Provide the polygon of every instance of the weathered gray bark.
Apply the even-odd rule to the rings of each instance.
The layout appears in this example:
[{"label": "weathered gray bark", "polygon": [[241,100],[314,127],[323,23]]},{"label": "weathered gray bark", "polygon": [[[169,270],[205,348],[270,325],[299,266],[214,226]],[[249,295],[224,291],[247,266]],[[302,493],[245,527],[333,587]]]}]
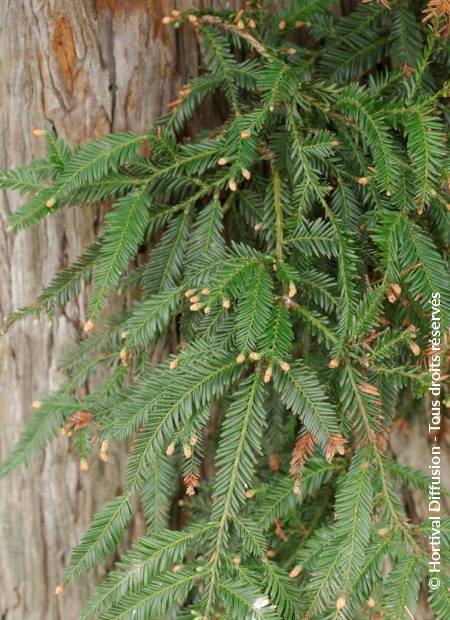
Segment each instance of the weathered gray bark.
[{"label": "weathered gray bark", "polygon": [[[53,128],[71,144],[108,132],[129,129],[142,130],[149,126],[197,65],[197,51],[193,34],[175,34],[161,23],[162,16],[177,5],[160,0],[3,0],[0,5],[0,133],[1,137],[0,168],[7,168],[27,162],[41,153],[42,143],[32,136],[32,129],[38,127]],[[94,462],[88,474],[82,474],[66,439],[62,438],[26,468],[0,482],[0,539],[3,543],[0,558],[0,619],[5,620],[75,620],[95,581],[91,576],[69,587],[63,597],[54,597],[54,588],[59,581],[70,550],[88,525],[94,511],[119,491],[124,454],[117,454],[106,464]],[[56,388],[64,380],[58,369],[58,359],[76,340],[85,317],[85,299],[81,298],[59,314],[51,324],[45,316],[34,326],[30,320],[14,326],[0,342],[1,383],[0,400],[0,458],[4,458],[17,438],[30,411],[31,402]],[[0,308],[3,315],[32,301],[56,271],[74,259],[92,238],[97,222],[98,212],[74,209],[63,209],[34,229],[16,235],[6,234],[8,215],[19,205],[19,199],[10,194],[1,196],[0,287]]]},{"label": "weathered gray bark", "polygon": [[[423,412],[419,415],[415,416],[412,422],[403,421],[403,423],[396,426],[390,436],[390,447],[393,455],[398,462],[422,471],[430,475],[429,465],[431,464],[431,440],[428,433],[428,425],[431,406],[431,399],[427,396],[423,402]],[[404,497],[407,514],[413,523],[419,522],[428,519],[430,514],[428,508],[428,497],[421,492],[405,488]],[[443,423],[443,429],[439,439],[439,444],[441,448],[441,475],[442,489],[448,489],[450,480],[450,455],[448,434]],[[431,620],[435,617],[426,602],[427,598],[427,593],[424,588],[417,612],[417,620]],[[450,513],[450,502],[448,498],[442,497],[441,508],[441,517]]]}]

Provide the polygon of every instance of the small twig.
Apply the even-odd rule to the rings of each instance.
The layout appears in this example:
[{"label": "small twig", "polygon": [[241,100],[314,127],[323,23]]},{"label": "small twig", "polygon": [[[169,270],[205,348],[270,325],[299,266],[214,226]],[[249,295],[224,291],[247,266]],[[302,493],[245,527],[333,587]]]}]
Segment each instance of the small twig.
[{"label": "small twig", "polygon": [[212,25],[221,27],[232,32],[249,43],[259,54],[266,57],[270,55],[264,45],[248,32],[244,30],[240,30],[237,26],[213,15],[202,15],[198,17],[198,23],[203,24]]},{"label": "small twig", "polygon": [[409,272],[422,266],[422,262],[417,262],[419,263],[412,264],[405,268],[400,272],[400,276],[403,276]]},{"label": "small twig", "polygon": [[275,210],[276,236],[276,256],[279,263],[283,262],[283,245],[284,241],[283,236],[283,211],[281,197],[281,181],[278,169],[274,168],[273,169],[274,204]]},{"label": "small twig", "polygon": [[404,608],[408,616],[411,620],[415,620],[415,618],[411,611],[410,611],[406,605],[405,604]]}]

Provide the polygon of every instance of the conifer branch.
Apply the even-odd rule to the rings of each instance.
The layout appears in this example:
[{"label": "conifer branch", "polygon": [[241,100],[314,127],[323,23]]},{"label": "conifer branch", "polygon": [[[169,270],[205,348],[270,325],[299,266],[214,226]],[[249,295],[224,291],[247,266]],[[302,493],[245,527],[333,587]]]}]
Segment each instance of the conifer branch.
[{"label": "conifer branch", "polygon": [[[351,620],[381,611],[394,620],[415,615],[421,581],[427,571],[427,524],[409,524],[401,485],[427,492],[429,477],[386,456],[390,427],[427,389],[431,300],[440,299],[432,318],[444,332],[450,312],[446,251],[450,237],[446,184],[449,173],[445,100],[450,88],[442,74],[447,52],[437,42],[436,7],[430,5],[426,20],[434,19],[425,41],[420,8],[407,0],[387,8],[381,3],[362,4],[337,17],[325,1],[313,0],[273,10],[251,3],[241,10],[174,10],[162,20],[166,26],[194,28],[202,58],[198,76],[180,89],[167,114],[143,135],[119,133],[70,148],[53,132],[35,131],[46,140],[46,158],[0,174],[0,188],[26,195],[24,202],[12,215],[10,229],[23,230],[61,209],[108,203],[102,231],[82,255],[53,279],[38,298],[5,319],[3,332],[19,319],[46,311],[53,314],[83,291],[90,296],[89,313],[80,343],[61,361],[67,383],[47,399],[33,402],[33,413],[20,439],[0,468],[2,476],[28,460],[61,432],[70,438],[85,471],[96,452],[107,461],[110,442],[129,442],[131,449],[123,491],[98,512],[70,558],[62,584],[97,566],[116,550],[138,504],[142,509],[148,533],[132,543],[83,609],[82,620],[117,620],[249,618]],[[428,601],[438,620],[448,620],[447,575]],[[124,292],[134,302],[115,314],[109,297]],[[447,557],[450,541],[448,523],[442,519],[443,557]],[[201,112],[223,94],[219,108],[206,120]],[[300,39],[295,35],[301,21],[306,26]],[[85,393],[94,378],[96,389]]]}]

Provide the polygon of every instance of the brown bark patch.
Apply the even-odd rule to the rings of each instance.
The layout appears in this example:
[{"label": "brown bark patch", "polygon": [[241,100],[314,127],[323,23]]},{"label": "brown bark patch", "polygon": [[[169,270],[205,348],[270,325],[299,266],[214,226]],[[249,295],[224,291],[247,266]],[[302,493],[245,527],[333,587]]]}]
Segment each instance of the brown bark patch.
[{"label": "brown bark patch", "polygon": [[151,24],[153,37],[160,39],[166,44],[168,43],[171,27],[163,24],[162,20],[165,15],[169,15],[174,6],[173,0],[155,0],[149,2],[149,9],[151,17]]},{"label": "brown bark patch", "polygon": [[112,15],[119,12],[124,13],[134,10],[141,10],[146,8],[150,8],[153,3],[153,0],[95,0],[95,4],[98,11],[108,10]]},{"label": "brown bark patch", "polygon": [[165,43],[169,41],[168,32],[168,27],[162,23],[163,17],[169,14],[174,7],[174,0],[94,0],[96,9],[99,13],[107,11],[112,15],[118,15],[126,19],[127,13],[139,11],[144,12],[148,12],[151,18],[150,26],[153,38],[161,39]]},{"label": "brown bark patch", "polygon": [[52,50],[62,78],[69,92],[73,93],[74,86],[77,70],[77,63],[75,43],[72,28],[69,20],[64,16],[60,16],[55,21],[52,40]]}]

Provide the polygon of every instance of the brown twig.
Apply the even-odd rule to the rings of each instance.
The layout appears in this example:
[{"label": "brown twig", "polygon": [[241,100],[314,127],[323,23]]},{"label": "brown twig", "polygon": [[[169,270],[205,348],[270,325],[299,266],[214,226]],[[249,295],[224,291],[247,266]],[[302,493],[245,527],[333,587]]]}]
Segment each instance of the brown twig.
[{"label": "brown twig", "polygon": [[234,24],[228,22],[214,15],[202,15],[198,17],[198,23],[202,24],[218,26],[232,32],[249,43],[260,55],[267,57],[270,55],[264,45],[248,32],[240,29]]}]

